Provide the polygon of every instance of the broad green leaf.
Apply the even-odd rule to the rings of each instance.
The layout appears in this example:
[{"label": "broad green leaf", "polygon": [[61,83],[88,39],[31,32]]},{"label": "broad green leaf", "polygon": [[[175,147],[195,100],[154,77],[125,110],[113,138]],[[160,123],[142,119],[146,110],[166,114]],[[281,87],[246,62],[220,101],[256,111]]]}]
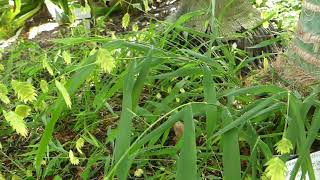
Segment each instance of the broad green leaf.
[{"label": "broad green leaf", "polygon": [[22,82],[14,80],[12,80],[11,83],[13,90],[14,88],[15,93],[18,97],[18,98],[24,102],[28,102],[28,101],[32,102],[32,101],[36,100],[37,93],[36,95],[35,89],[32,85],[31,83],[27,82]]},{"label": "broad green leaf", "polygon": [[129,25],[130,21],[130,17],[129,13],[127,13],[123,16],[122,21],[122,26],[125,30]]},{"label": "broad green leaf", "polygon": [[111,72],[115,66],[115,62],[113,61],[115,61],[111,53],[111,52],[104,48],[100,48],[97,52],[97,56],[96,56],[97,58],[96,63],[100,65],[100,66],[104,72],[111,73]]},{"label": "broad green leaf", "polygon": [[31,107],[26,105],[18,105],[17,107],[16,105],[15,112],[17,114],[23,118],[27,117],[28,116],[29,116],[31,109]]},{"label": "broad green leaf", "polygon": [[19,134],[24,137],[26,137],[28,133],[27,127],[25,121],[24,122],[23,117],[19,116],[19,115],[12,111],[7,112],[3,111],[4,116],[6,120],[15,131]]},{"label": "broad green leaf", "polygon": [[79,163],[79,160],[76,156],[75,157],[73,152],[71,149],[69,152],[69,159],[71,163],[71,164],[76,165],[80,164]]},{"label": "broad green leaf", "polygon": [[69,109],[71,109],[71,104],[72,106],[71,99],[67,90],[66,89],[59,81],[55,80],[55,82],[56,86],[62,95],[66,104]]}]

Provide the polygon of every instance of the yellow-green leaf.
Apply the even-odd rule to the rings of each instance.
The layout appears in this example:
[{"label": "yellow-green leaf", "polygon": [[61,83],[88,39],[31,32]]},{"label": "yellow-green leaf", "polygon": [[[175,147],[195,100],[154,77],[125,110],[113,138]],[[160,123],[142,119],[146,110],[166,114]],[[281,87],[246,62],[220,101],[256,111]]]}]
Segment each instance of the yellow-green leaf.
[{"label": "yellow-green leaf", "polygon": [[71,149],[69,152],[69,157],[71,164],[76,165],[80,164],[79,163],[79,159],[75,156],[74,155],[73,151]]},{"label": "yellow-green leaf", "polygon": [[8,97],[7,96],[8,92],[7,88],[4,84],[0,83],[0,99],[3,103],[8,104],[10,103],[10,101]]},{"label": "yellow-green leaf", "polygon": [[32,102],[32,101],[36,100],[36,96],[37,96],[35,89],[32,85],[31,83],[27,82],[19,82],[21,81],[12,80],[11,84],[13,89],[14,89],[15,93],[18,97],[18,98],[24,102],[28,102],[28,101]]},{"label": "yellow-green leaf", "polygon": [[126,29],[129,25],[130,21],[130,17],[129,13],[127,13],[123,16],[122,21],[122,27]]},{"label": "yellow-green leaf", "polygon": [[285,164],[280,158],[276,157],[275,157],[271,159],[266,163],[267,167],[265,171],[266,176],[271,180],[284,180],[285,178],[286,165]]},{"label": "yellow-green leaf", "polygon": [[50,75],[53,76],[54,74],[52,69],[47,59],[47,54],[45,54],[42,56],[42,60],[43,68],[47,70]]},{"label": "yellow-green leaf", "polygon": [[34,105],[35,110],[37,111],[41,111],[45,110],[46,107],[47,109],[47,105],[45,101],[43,100],[39,101],[37,101]]},{"label": "yellow-green leaf", "polygon": [[256,3],[259,7],[263,2],[263,0],[256,0]]},{"label": "yellow-green leaf", "polygon": [[132,27],[132,31],[134,32],[138,32],[139,28],[140,27],[136,24],[135,23]]},{"label": "yellow-green leaf", "polygon": [[4,66],[0,63],[0,72],[4,70]]},{"label": "yellow-green leaf", "polygon": [[70,64],[71,62],[71,57],[69,52],[68,51],[64,51],[62,52],[62,56],[64,60],[64,61],[66,64]]},{"label": "yellow-green leaf", "polygon": [[115,66],[115,61],[112,55],[107,49],[101,48],[97,51],[97,58],[96,63],[100,65],[100,66],[104,72],[111,73],[111,72]]},{"label": "yellow-green leaf", "polygon": [[263,63],[263,67],[265,72],[268,72],[269,70],[269,60],[265,57],[264,56]]},{"label": "yellow-green leaf", "polygon": [[140,169],[138,169],[134,172],[134,176],[137,177],[141,177],[143,175],[144,171],[143,170],[139,168]]},{"label": "yellow-green leaf", "polygon": [[84,146],[84,142],[85,142],[83,138],[79,138],[76,142],[76,147],[77,151],[81,154],[83,154],[82,150],[80,149]]},{"label": "yellow-green leaf", "polygon": [[18,105],[17,107],[16,105],[15,112],[17,114],[23,118],[27,117],[28,116],[29,116],[31,109],[29,106],[25,105]]},{"label": "yellow-green leaf", "polygon": [[3,111],[4,116],[6,120],[15,131],[22,136],[25,137],[27,136],[28,132],[25,121],[24,122],[23,118],[14,112],[12,111],[7,112]]},{"label": "yellow-green leaf", "polygon": [[6,180],[4,176],[3,176],[1,172],[0,173],[0,180]]},{"label": "yellow-green leaf", "polygon": [[71,104],[72,105],[70,96],[69,95],[69,94],[65,88],[59,81],[55,80],[55,84],[58,89],[62,95],[68,108],[72,109],[71,108]]},{"label": "yellow-green leaf", "polygon": [[280,155],[281,153],[281,155],[290,153],[291,150],[293,150],[293,146],[291,142],[291,141],[284,137],[274,146],[276,146],[276,150]]},{"label": "yellow-green leaf", "polygon": [[149,4],[149,0],[143,0],[143,2],[146,14],[150,9]]},{"label": "yellow-green leaf", "polygon": [[41,80],[40,83],[40,88],[43,93],[47,93],[49,89],[48,88],[48,84],[46,80]]}]

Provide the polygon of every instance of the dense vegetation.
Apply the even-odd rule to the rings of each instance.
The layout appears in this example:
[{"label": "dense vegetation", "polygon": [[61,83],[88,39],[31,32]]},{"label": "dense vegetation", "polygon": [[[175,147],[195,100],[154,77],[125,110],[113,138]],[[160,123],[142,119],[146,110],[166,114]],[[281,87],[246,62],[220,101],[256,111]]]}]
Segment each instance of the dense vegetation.
[{"label": "dense vegetation", "polygon": [[[214,33],[205,33],[183,26],[186,21],[200,13],[189,13],[180,17],[172,23],[153,18],[148,12],[138,13],[127,7],[128,12],[121,11],[92,19],[93,27],[89,30],[84,22],[75,27],[61,27],[56,35],[48,36],[44,34],[32,41],[21,37],[9,47],[2,50],[0,58],[0,179],[190,179],[265,179],[280,180],[287,176],[285,162],[295,157],[299,158],[290,176],[294,178],[300,167],[303,175],[307,173],[311,179],[315,179],[311,162],[310,153],[319,149],[318,133],[320,126],[319,87],[316,85],[308,87],[296,87],[285,78],[279,77],[271,65],[278,52],[264,52],[256,56],[238,48],[236,43],[227,43]],[[301,6],[298,2],[289,0],[277,1],[276,6],[272,6],[272,0],[258,1],[250,2],[262,12],[263,26],[273,23],[278,26],[278,36],[255,45],[251,48],[263,48],[280,41],[285,50],[292,36]],[[108,28],[111,18],[120,31],[114,32]],[[253,65],[257,62],[262,62],[262,68]],[[246,36],[248,32],[243,32],[237,36]],[[139,22],[142,16],[148,18]]]}]

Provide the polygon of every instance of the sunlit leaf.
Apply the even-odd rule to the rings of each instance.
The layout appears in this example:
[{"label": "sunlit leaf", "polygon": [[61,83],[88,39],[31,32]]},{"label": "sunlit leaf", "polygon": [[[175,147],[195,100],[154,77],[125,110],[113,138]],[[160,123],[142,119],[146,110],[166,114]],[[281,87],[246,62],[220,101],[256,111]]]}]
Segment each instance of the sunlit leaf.
[{"label": "sunlit leaf", "polygon": [[32,85],[31,83],[27,82],[21,82],[16,80],[12,80],[11,83],[13,90],[14,88],[15,93],[18,97],[18,98],[24,102],[28,102],[29,101],[31,102],[36,100],[36,96],[37,96],[35,89]]},{"label": "sunlit leaf", "polygon": [[71,149],[69,152],[69,157],[71,164],[76,165],[80,164],[79,163],[79,159],[75,156],[74,155],[73,151]]},{"label": "sunlit leaf", "polygon": [[6,180],[4,176],[3,176],[1,172],[0,173],[0,180]]},{"label": "sunlit leaf", "polygon": [[40,88],[43,93],[47,93],[49,89],[48,88],[48,84],[46,80],[41,80],[40,83]]},{"label": "sunlit leaf", "polygon": [[276,147],[276,151],[280,154],[285,154],[290,153],[291,150],[293,150],[293,146],[291,142],[287,138],[283,138],[275,145]]},{"label": "sunlit leaf", "polygon": [[29,106],[25,105],[18,105],[17,107],[16,105],[15,112],[17,114],[23,118],[27,117],[28,116],[29,116],[31,109]]},{"label": "sunlit leaf", "polygon": [[8,104],[10,103],[10,101],[8,97],[7,96],[8,92],[7,88],[4,84],[0,83],[0,99],[3,103]]},{"label": "sunlit leaf", "polygon": [[143,170],[139,168],[140,169],[138,169],[134,172],[134,176],[137,177],[141,177],[143,175],[144,171]]},{"label": "sunlit leaf", "polygon": [[263,2],[263,0],[256,0],[256,3],[259,7]]},{"label": "sunlit leaf", "polygon": [[129,13],[127,13],[123,16],[122,21],[122,27],[126,29],[129,25],[130,21],[130,17]]},{"label": "sunlit leaf", "polygon": [[15,131],[19,134],[24,137],[26,137],[28,133],[27,127],[25,121],[24,122],[23,117],[19,116],[19,115],[12,111],[7,112],[3,111],[4,116],[6,120]]},{"label": "sunlit leaf", "polygon": [[62,54],[62,56],[66,64],[70,64],[71,62],[71,57],[69,52],[67,51],[63,51]]},{"label": "sunlit leaf", "polygon": [[55,80],[55,82],[56,86],[62,95],[68,108],[72,109],[71,108],[71,104],[72,106],[71,99],[68,92],[65,88],[59,81]]},{"label": "sunlit leaf", "polygon": [[4,70],[4,66],[0,63],[0,72]]},{"label": "sunlit leaf", "polygon": [[97,58],[96,63],[100,65],[100,66],[104,72],[111,73],[111,72],[115,66],[115,62],[113,61],[115,61],[111,53],[107,49],[101,48],[97,51]]},{"label": "sunlit leaf", "polygon": [[83,154],[82,150],[80,149],[84,146],[84,142],[85,142],[83,138],[79,138],[76,142],[76,147],[77,151],[81,154]]},{"label": "sunlit leaf", "polygon": [[284,162],[279,158],[277,157],[275,157],[271,159],[266,163],[267,167],[265,171],[267,177],[271,179],[269,180],[284,180],[285,178],[285,174],[286,166]]},{"label": "sunlit leaf", "polygon": [[150,9],[149,4],[149,0],[143,0],[143,2],[146,14]]},{"label": "sunlit leaf", "polygon": [[139,28],[140,27],[136,24],[135,23],[132,27],[132,31],[134,32],[138,32]]},{"label": "sunlit leaf", "polygon": [[44,54],[42,57],[42,62],[43,68],[47,70],[50,75],[53,76],[54,74],[52,69],[47,59],[47,54]]}]

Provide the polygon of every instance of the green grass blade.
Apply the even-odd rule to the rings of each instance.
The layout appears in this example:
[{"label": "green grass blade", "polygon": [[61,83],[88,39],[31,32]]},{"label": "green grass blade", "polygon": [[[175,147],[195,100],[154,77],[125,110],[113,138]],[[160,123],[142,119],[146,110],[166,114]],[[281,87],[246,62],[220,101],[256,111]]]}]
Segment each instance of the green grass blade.
[{"label": "green grass blade", "polygon": [[197,174],[197,156],[196,143],[195,128],[192,111],[191,105],[188,105],[184,110],[184,123],[185,127],[184,132],[182,139],[183,143],[181,151],[180,156],[177,163],[177,180],[196,180],[198,175]]},{"label": "green grass blade", "polygon": [[135,111],[137,106],[138,106],[140,95],[145,83],[147,76],[149,72],[150,66],[153,58],[152,56],[153,52],[151,48],[147,56],[142,63],[142,66],[138,76],[135,84],[133,88],[132,101],[132,108],[135,113]]},{"label": "green grass blade", "polygon": [[[132,111],[132,94],[135,81],[134,71],[136,66],[136,65],[135,61],[131,62],[129,66],[129,70],[124,82],[123,94],[122,109],[120,120],[118,123],[118,132],[116,140],[115,151],[114,149],[115,161],[116,163],[120,160],[130,146],[131,135],[132,127],[132,120],[133,116]],[[128,172],[131,164],[129,157],[126,156],[119,164],[117,169],[116,170],[116,174],[118,178],[118,179],[123,180],[127,179]]]},{"label": "green grass blade", "polygon": [[[300,156],[298,160],[295,165],[291,175],[291,179],[295,177],[297,173],[301,163],[307,159],[305,158],[309,159],[310,157],[309,150],[312,144],[316,138],[320,128],[320,113],[319,106],[315,114],[311,125],[308,131],[308,135],[306,140],[303,145],[301,152],[302,153],[299,153]],[[310,179],[314,179],[315,178],[312,166],[309,165],[308,168]]]},{"label": "green grass blade", "polygon": [[209,67],[205,65],[203,68],[204,78],[203,77],[204,96],[205,101],[209,104],[206,105],[206,118],[207,132],[207,136],[210,137],[212,136],[214,131],[216,127],[218,116],[218,110],[216,106],[214,105],[218,102],[217,100],[216,93],[217,95],[216,90],[214,82],[213,82]]},{"label": "green grass blade", "polygon": [[[284,93],[278,93],[266,99],[253,108],[246,112],[242,115],[226,126],[213,135],[212,138],[221,135],[226,132],[234,128],[238,127],[244,123],[252,119],[253,116],[263,110],[269,106],[271,106],[275,101],[283,98],[286,94]],[[271,108],[270,110],[272,110]]]},{"label": "green grass blade", "polygon": [[[239,144],[238,129],[233,129],[223,134],[221,138],[222,138],[223,159],[223,179],[226,180],[232,180],[241,179],[240,155]],[[226,108],[224,111],[223,121],[224,127],[232,122],[232,116],[229,111]]]}]

